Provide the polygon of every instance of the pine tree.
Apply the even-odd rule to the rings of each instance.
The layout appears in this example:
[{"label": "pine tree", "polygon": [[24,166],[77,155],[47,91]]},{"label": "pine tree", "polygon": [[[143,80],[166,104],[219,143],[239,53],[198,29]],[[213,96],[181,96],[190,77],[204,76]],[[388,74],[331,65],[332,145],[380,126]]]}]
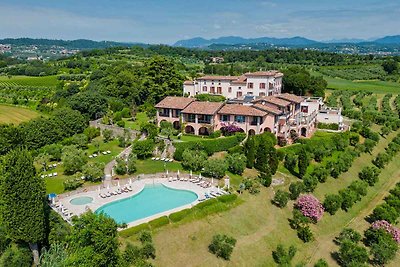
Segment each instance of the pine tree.
[{"label": "pine tree", "polygon": [[0,215],[1,224],[5,229],[11,239],[19,242],[23,241],[28,243],[32,251],[35,263],[38,264],[39,258],[38,246],[37,243],[43,240],[45,233],[45,187],[42,179],[37,176],[35,168],[33,164],[33,159],[30,153],[25,149],[17,149],[9,153],[5,156],[1,170],[0,189]]}]

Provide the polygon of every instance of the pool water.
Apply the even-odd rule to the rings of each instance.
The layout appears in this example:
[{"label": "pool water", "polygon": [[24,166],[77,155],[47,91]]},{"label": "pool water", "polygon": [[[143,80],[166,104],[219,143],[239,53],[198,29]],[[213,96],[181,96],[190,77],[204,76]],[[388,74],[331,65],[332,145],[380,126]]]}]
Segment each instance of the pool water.
[{"label": "pool water", "polygon": [[131,197],[109,203],[96,210],[96,214],[103,212],[111,217],[118,223],[128,223],[154,215],[172,209],[189,204],[196,200],[198,198],[197,194],[191,191],[184,190],[172,189],[161,184],[157,184],[153,185],[146,185],[141,192]]},{"label": "pool water", "polygon": [[76,197],[78,198],[71,199],[70,202],[71,204],[76,205],[85,205],[90,203],[94,200],[93,199],[92,197]]}]

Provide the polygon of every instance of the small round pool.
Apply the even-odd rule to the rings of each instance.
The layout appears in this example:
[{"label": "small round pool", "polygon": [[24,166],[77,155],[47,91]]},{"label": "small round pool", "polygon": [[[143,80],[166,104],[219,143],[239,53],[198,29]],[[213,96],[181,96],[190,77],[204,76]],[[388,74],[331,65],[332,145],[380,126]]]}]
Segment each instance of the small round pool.
[{"label": "small round pool", "polygon": [[83,197],[79,197],[71,199],[70,202],[73,205],[83,205],[87,204],[92,203],[93,199],[94,198],[85,196]]}]

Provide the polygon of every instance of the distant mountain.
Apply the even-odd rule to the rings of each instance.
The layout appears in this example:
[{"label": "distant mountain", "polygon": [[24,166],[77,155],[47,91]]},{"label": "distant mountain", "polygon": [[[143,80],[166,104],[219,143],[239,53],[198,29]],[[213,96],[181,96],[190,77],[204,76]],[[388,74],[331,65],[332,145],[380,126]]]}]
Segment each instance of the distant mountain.
[{"label": "distant mountain", "polygon": [[319,42],[302,37],[297,36],[290,38],[276,38],[270,37],[250,38],[246,38],[235,36],[226,36],[228,37],[223,37],[211,39],[206,39],[199,37],[183,40],[177,41],[173,46],[192,48],[197,48],[206,47],[212,45],[220,45],[218,44],[227,45],[252,44],[260,43],[278,45],[301,46],[311,45],[319,43]]},{"label": "distant mountain", "polygon": [[73,40],[60,40],[44,39],[22,38],[8,38],[4,39],[0,39],[0,44],[9,44],[17,46],[28,46],[32,45],[51,46],[60,46],[71,49],[96,49],[113,47],[120,46],[132,46],[137,44],[132,43],[128,43],[109,41],[96,41],[83,39]]},{"label": "distant mountain", "polygon": [[359,43],[368,42],[368,40],[355,38],[344,38],[342,39],[335,39],[324,41],[322,42],[327,43]]},{"label": "distant mountain", "polygon": [[374,40],[373,42],[375,43],[384,44],[400,44],[400,35],[396,35],[392,36],[388,36]]}]

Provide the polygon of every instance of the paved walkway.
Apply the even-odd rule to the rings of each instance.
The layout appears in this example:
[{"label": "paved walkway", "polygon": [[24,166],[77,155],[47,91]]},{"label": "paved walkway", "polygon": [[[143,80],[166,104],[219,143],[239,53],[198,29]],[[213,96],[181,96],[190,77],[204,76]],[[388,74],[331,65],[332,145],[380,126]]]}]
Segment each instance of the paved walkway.
[{"label": "paved walkway", "polygon": [[[117,164],[116,159],[113,159],[113,160],[106,164],[104,171],[105,176],[103,184],[106,187],[111,185],[113,173],[113,169],[116,164]],[[132,150],[132,147],[130,146],[126,148],[116,157],[128,157]]]}]

